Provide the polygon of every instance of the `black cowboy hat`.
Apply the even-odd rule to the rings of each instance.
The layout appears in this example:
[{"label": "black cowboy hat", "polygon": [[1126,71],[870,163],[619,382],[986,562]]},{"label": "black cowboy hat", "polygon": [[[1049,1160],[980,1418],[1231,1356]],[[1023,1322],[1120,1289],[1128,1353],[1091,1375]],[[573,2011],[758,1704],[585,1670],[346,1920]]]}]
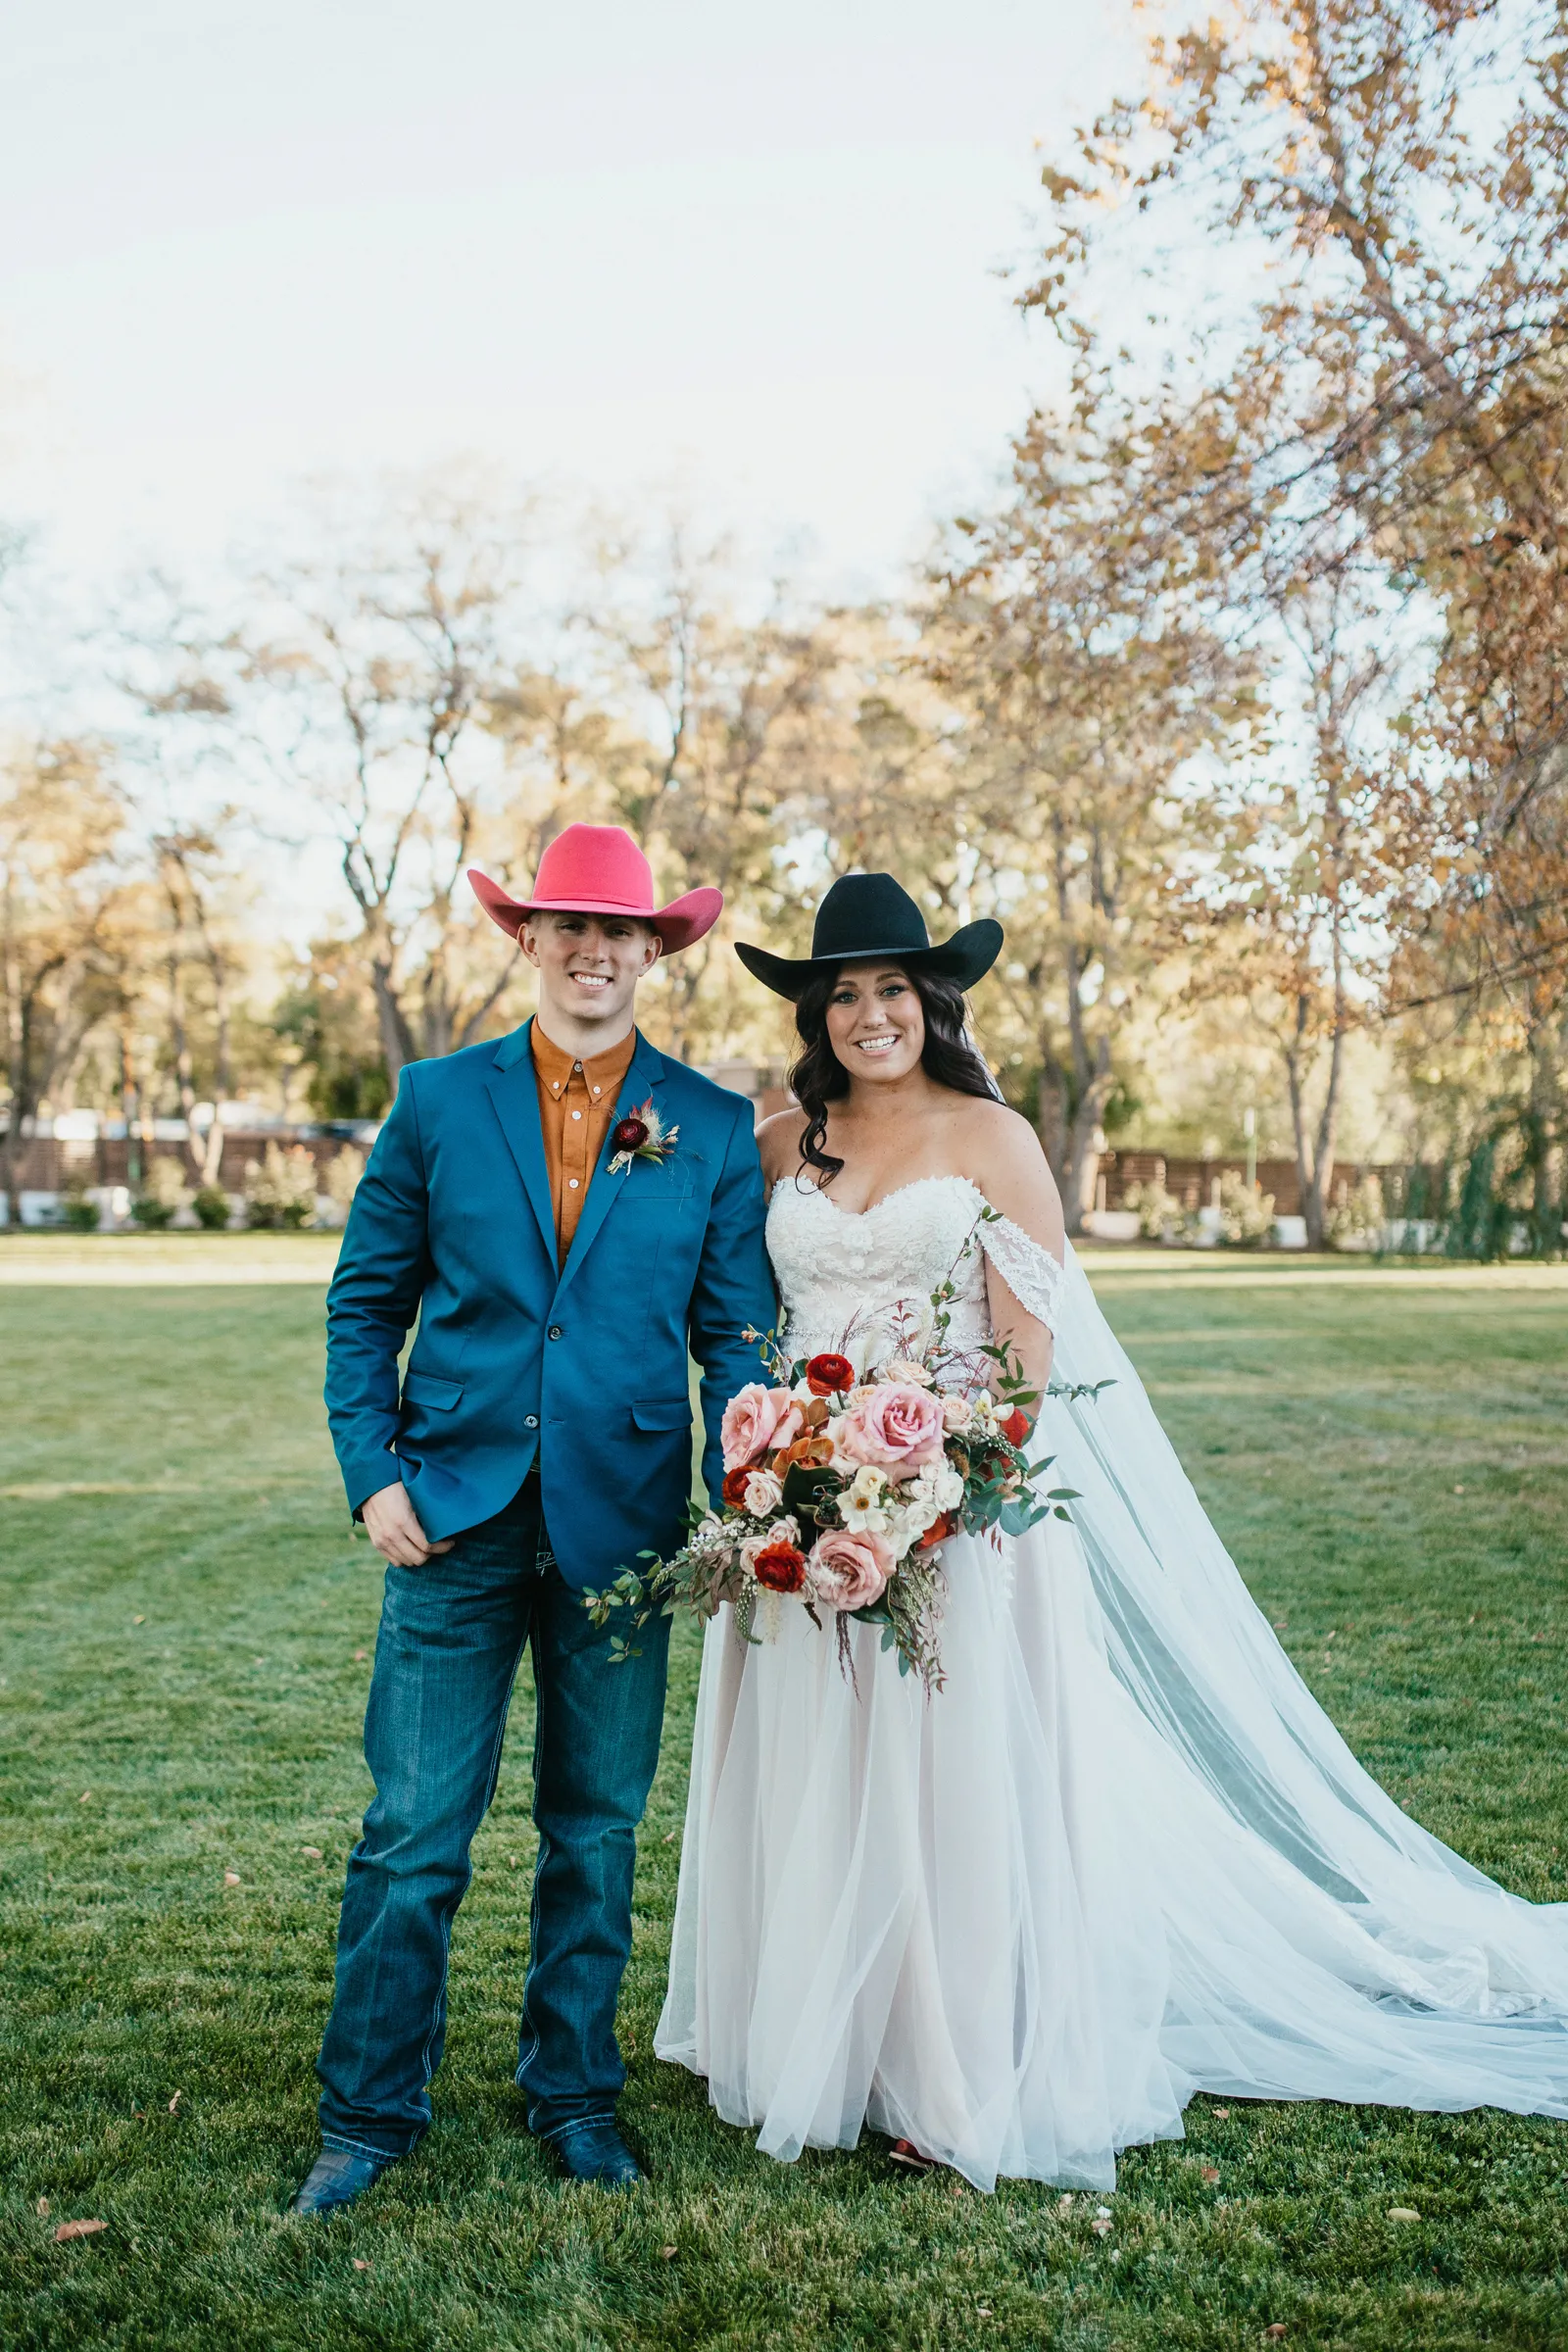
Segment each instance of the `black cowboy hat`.
[{"label": "black cowboy hat", "polygon": [[740,942],[735,951],[749,971],[776,993],[796,1001],[812,978],[847,961],[885,957],[906,967],[944,977],[966,990],[992,966],[1001,951],[1004,934],[999,922],[986,917],[963,926],[945,942],[933,946],[918,906],[893,876],[885,873],[858,873],[843,877],[832,885],[816,910],[810,957],[791,959]]}]

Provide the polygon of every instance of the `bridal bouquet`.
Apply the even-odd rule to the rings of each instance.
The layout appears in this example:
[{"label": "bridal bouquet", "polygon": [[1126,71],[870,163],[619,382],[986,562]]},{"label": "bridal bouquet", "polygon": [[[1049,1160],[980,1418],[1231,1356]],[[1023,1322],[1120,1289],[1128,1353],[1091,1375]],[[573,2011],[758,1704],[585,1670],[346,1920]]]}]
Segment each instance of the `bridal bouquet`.
[{"label": "bridal bouquet", "polygon": [[[942,1687],[939,1636],[945,1586],[941,1546],[957,1532],[1018,1534],[1049,1515],[1066,1518],[1071,1489],[1038,1490],[1049,1462],[1026,1459],[1035,1393],[1026,1388],[1015,1360],[994,1346],[980,1351],[996,1367],[976,1389],[973,1355],[957,1359],[945,1347],[952,1277],[933,1296],[929,1343],[921,1353],[897,1354],[864,1379],[841,1352],[787,1360],[771,1335],[758,1335],[769,1380],[747,1384],[728,1403],[721,1422],[724,1467],[721,1508],[695,1517],[689,1542],[667,1561],[648,1552],[649,1571],[625,1570],[606,1592],[583,1596],[596,1622],[606,1624],[614,1606],[631,1606],[635,1627],[683,1601],[706,1619],[728,1600],[745,1640],[788,1602],[800,1605],[819,1628],[822,1610],[835,1614],[841,1660],[850,1670],[849,1620],[881,1624],[883,1648],[896,1648],[901,1672],[917,1672],[928,1690]],[[965,1385],[943,1385],[962,1366],[971,1374]],[[615,1654],[627,1655],[629,1642],[619,1636]]]}]

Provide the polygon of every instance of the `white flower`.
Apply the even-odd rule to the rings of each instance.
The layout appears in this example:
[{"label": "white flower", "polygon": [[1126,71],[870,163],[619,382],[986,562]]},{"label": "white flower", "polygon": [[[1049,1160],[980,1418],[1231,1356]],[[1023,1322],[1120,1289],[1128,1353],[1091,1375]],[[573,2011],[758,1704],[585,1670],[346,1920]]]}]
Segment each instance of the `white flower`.
[{"label": "white flower", "polygon": [[931,1495],[939,1515],[957,1506],[962,1499],[964,1485],[962,1477],[952,1464],[945,1461],[931,1467]]},{"label": "white flower", "polygon": [[744,1503],[747,1511],[756,1516],[764,1518],[778,1507],[782,1499],[782,1486],[777,1476],[768,1469],[756,1469],[749,1474],[744,1487]]},{"label": "white flower", "polygon": [[882,1469],[872,1464],[861,1464],[857,1470],[849,1491],[863,1500],[879,1500],[885,1494],[888,1482]]},{"label": "white flower", "polygon": [[972,1416],[983,1425],[994,1426],[996,1418],[996,1405],[989,1390],[982,1390],[972,1401]]},{"label": "white flower", "polygon": [[888,1382],[910,1383],[924,1387],[931,1387],[933,1383],[931,1374],[923,1364],[909,1357],[900,1356],[890,1361],[885,1368],[884,1377]]},{"label": "white flower", "polygon": [[944,1424],[949,1432],[960,1431],[966,1427],[973,1416],[973,1409],[968,1399],[955,1391],[944,1396],[942,1401]]},{"label": "white flower", "polygon": [[880,1535],[888,1533],[891,1524],[890,1515],[879,1493],[858,1490],[858,1479],[855,1486],[844,1491],[839,1497],[839,1508],[846,1527]]},{"label": "white flower", "polygon": [[928,1496],[916,1494],[906,1500],[892,1515],[890,1537],[901,1556],[932,1526],[941,1514]]}]

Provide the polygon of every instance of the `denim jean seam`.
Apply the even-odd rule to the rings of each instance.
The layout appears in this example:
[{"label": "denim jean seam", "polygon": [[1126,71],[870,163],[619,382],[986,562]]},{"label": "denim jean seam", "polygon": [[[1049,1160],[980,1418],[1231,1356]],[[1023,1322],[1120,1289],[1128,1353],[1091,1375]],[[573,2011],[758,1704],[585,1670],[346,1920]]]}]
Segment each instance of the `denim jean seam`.
[{"label": "denim jean seam", "polygon": [[322,2149],[359,2156],[382,2165],[390,2165],[403,2159],[417,2141],[411,2141],[408,2147],[395,2153],[356,2139],[349,2135],[324,2129],[321,2133]]},{"label": "denim jean seam", "polygon": [[591,2128],[615,2127],[616,2120],[614,2108],[603,2113],[572,2117],[561,2124],[537,2132],[533,2135],[552,2145],[564,2136]]},{"label": "denim jean seam", "polygon": [[[421,2054],[420,2066],[427,2089],[432,2074],[431,2058],[437,2037],[445,2024],[450,1967],[450,1937],[453,1921],[471,1881],[471,1863],[463,1887],[449,1904],[444,1906],[441,1925],[442,1940],[442,1969],[432,2012],[430,2026]],[[506,1698],[501,1710],[487,1777],[481,1819],[487,1814],[495,1794],[513,1692],[524,1642],[519,1642],[514,1660]]]},{"label": "denim jean seam", "polygon": [[[523,2016],[528,2018],[528,1979],[532,1977],[537,1966],[540,1885],[552,1845],[549,1834],[536,1820],[537,1840],[533,1886],[531,1890],[529,1932],[530,1937],[529,1966],[525,1976],[523,1994]],[[542,2037],[538,2025],[530,2019],[531,2039],[526,2050],[520,2048],[514,2080],[519,2087],[525,2087],[523,2081],[524,2070],[540,2050]],[[536,1745],[534,1783],[537,1794],[537,1749]]]}]

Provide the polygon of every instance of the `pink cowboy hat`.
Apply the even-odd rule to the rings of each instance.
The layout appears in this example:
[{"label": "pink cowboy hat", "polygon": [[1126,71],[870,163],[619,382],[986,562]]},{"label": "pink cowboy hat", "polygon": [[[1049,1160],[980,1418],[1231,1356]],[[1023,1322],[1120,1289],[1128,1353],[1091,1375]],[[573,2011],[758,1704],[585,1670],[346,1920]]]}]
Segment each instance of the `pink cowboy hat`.
[{"label": "pink cowboy hat", "polygon": [[539,910],[635,916],[654,925],[667,954],[691,946],[711,928],[723,906],[721,892],[710,886],[693,890],[661,909],[656,907],[650,864],[631,835],[620,827],[572,823],[545,849],[531,897],[515,902],[479,869],[468,869],[467,879],[490,918],[514,939],[524,916]]}]

